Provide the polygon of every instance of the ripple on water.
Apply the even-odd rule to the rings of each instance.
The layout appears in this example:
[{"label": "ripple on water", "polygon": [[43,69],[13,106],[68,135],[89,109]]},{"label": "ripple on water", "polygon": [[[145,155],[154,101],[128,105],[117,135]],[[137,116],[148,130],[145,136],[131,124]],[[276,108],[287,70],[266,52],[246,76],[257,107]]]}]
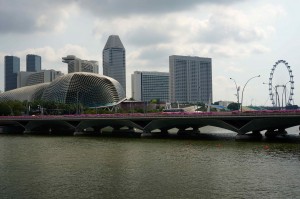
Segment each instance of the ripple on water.
[{"label": "ripple on water", "polygon": [[236,142],[232,139],[217,139],[199,140],[187,139],[183,140],[175,139],[139,139],[88,137],[56,137],[34,136],[0,136],[0,195],[9,198],[108,198],[233,198],[287,198],[295,198],[300,195],[300,191],[297,186],[300,182],[299,173],[299,144],[295,143],[257,142]]}]

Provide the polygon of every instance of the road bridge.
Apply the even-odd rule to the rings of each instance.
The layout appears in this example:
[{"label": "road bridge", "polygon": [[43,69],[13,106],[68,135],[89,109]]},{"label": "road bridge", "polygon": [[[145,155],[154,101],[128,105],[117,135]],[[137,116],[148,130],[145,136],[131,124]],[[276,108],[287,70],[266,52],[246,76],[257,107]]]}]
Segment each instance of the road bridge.
[{"label": "road bridge", "polygon": [[102,130],[107,127],[111,127],[114,132],[134,132],[133,129],[138,129],[147,135],[157,131],[163,134],[167,134],[169,129],[178,128],[178,134],[188,132],[199,133],[199,128],[207,126],[217,127],[229,130],[237,133],[237,135],[243,135],[251,133],[253,135],[260,135],[260,131],[266,131],[265,136],[274,136],[286,133],[285,129],[295,126],[300,125],[300,112],[296,111],[278,111],[262,112],[254,111],[252,112],[231,112],[209,113],[158,113],[149,113],[145,114],[141,113],[115,114],[66,115],[56,116],[52,115],[26,116],[0,116],[0,124],[2,131],[7,132],[38,133],[76,134],[83,134],[88,133],[101,134]]}]

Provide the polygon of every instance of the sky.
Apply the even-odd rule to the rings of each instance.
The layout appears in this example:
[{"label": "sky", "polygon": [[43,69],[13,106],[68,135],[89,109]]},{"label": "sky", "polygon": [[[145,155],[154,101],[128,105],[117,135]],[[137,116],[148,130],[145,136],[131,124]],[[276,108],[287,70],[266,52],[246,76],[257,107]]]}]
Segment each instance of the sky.
[{"label": "sky", "polygon": [[[156,71],[169,72],[169,55],[180,55],[206,57],[212,58],[213,101],[237,101],[235,83],[230,78],[234,79],[240,88],[240,99],[243,91],[243,105],[267,106],[272,104],[269,98],[269,87],[265,83],[269,83],[270,71],[277,60],[286,60],[292,70],[294,83],[294,104],[300,105],[300,80],[298,76],[300,69],[299,49],[300,45],[300,15],[299,11],[300,1],[294,0],[178,0],[38,0],[0,0],[0,90],[4,91],[4,56],[11,55],[21,57],[21,72],[26,70],[26,54],[36,54],[42,56],[42,69],[55,69],[67,74],[67,65],[61,62],[61,58],[67,55],[75,55],[82,59],[99,61],[99,73],[102,74],[102,50],[110,34],[119,36],[126,50],[126,61],[127,97],[131,98],[131,86],[130,75],[135,71]],[[282,64],[277,64],[271,81],[273,86],[287,84],[287,96],[291,91],[290,76],[286,66]],[[283,97],[283,87],[278,87],[279,96]],[[246,86],[247,80],[257,75],[261,77],[251,79]]]}]

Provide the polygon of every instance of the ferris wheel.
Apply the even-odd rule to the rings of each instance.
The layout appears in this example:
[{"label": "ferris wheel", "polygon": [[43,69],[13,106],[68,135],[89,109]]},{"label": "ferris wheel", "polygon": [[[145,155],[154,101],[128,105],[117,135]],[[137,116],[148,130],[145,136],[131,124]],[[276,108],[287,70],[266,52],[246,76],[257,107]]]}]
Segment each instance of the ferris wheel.
[{"label": "ferris wheel", "polygon": [[[273,66],[271,70],[269,81],[269,95],[273,106],[280,106],[280,97],[278,94],[278,87],[282,87],[283,88],[282,95],[282,106],[285,98],[285,101],[285,105],[289,104],[293,104],[294,87],[294,83],[292,71],[290,66],[289,66],[287,61],[283,60],[278,60]],[[276,67],[280,64],[284,64],[286,67],[288,71],[289,75],[289,81],[282,85],[277,85],[273,86],[273,77]],[[286,97],[287,87],[286,89],[288,82],[290,86],[288,98]],[[283,94],[284,92],[285,96],[284,100],[283,98]],[[274,100],[274,96],[275,94],[275,98]]]}]

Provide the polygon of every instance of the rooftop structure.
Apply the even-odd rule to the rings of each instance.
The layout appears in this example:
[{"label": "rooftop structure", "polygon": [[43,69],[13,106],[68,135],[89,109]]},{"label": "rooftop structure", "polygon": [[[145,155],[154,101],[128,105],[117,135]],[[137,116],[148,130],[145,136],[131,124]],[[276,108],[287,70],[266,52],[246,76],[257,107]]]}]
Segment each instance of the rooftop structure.
[{"label": "rooftop structure", "polygon": [[99,70],[98,61],[90,60],[82,60],[73,55],[69,55],[66,57],[62,57],[62,62],[68,64],[68,73],[81,72],[99,73]]}]

